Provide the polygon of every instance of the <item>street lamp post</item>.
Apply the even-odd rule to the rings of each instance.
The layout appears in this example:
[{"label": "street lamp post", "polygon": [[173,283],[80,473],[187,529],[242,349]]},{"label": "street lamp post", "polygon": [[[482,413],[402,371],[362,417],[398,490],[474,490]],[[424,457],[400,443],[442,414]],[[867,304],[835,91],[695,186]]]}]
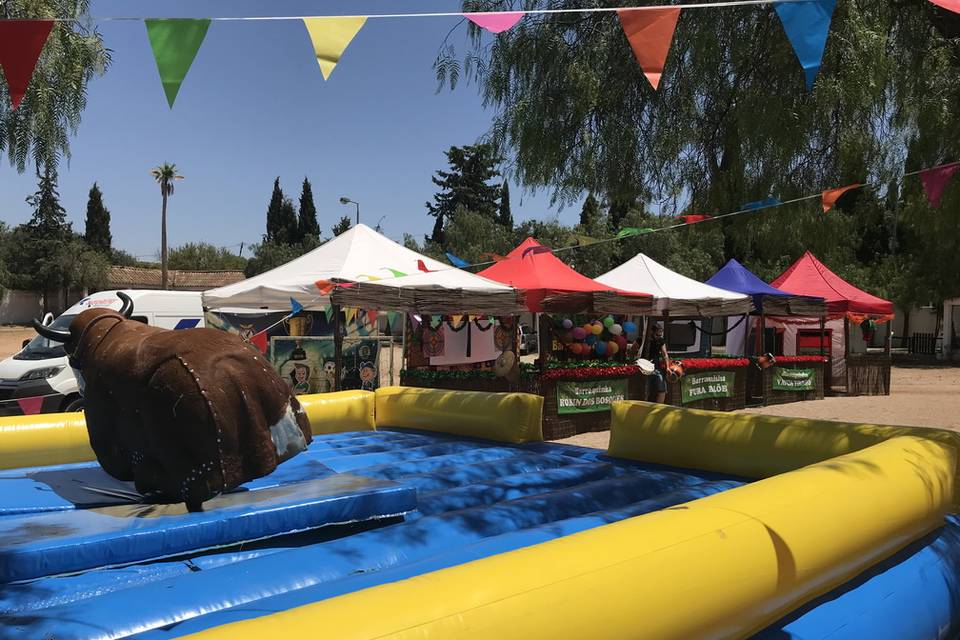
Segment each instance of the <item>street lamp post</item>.
[{"label": "street lamp post", "polygon": [[388,216],[384,215],[380,217],[380,218],[377,222],[375,229],[378,232],[382,231],[381,230],[381,224],[382,220],[386,218]]},{"label": "street lamp post", "polygon": [[350,199],[346,197],[340,197],[339,202],[344,205],[352,203],[356,206],[356,223],[358,226],[360,222],[359,203]]}]

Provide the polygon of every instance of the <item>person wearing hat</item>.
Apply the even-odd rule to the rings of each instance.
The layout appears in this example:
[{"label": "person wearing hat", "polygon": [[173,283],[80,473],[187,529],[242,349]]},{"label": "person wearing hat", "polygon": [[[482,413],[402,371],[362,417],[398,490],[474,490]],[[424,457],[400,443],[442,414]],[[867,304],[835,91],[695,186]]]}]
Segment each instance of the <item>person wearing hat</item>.
[{"label": "person wearing hat", "polygon": [[[648,356],[648,360],[653,363],[654,367],[653,373],[649,377],[649,383],[651,388],[655,389],[657,403],[665,403],[666,389],[665,368],[670,366],[671,362],[666,345],[663,326],[659,323],[654,323],[651,338],[648,343],[649,347]],[[660,367],[662,362],[665,367]]]}]

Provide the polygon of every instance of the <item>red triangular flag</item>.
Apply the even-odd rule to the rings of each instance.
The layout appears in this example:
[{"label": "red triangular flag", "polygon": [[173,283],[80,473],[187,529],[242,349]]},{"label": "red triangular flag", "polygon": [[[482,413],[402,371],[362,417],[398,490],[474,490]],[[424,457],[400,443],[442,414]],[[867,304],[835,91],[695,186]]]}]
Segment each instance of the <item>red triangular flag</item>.
[{"label": "red triangular flag", "polygon": [[862,186],[860,183],[854,184],[828,190],[822,192],[822,205],[824,213],[825,213],[831,210],[841,196],[848,191]]},{"label": "red triangular flag", "polygon": [[712,219],[713,216],[706,214],[687,214],[678,217],[686,224],[692,224],[700,222],[707,220]]},{"label": "red triangular flag", "polygon": [[30,415],[39,414],[41,411],[43,400],[43,396],[36,396],[38,397],[18,398],[17,402],[24,415]]},{"label": "red triangular flag", "polygon": [[13,110],[16,110],[25,94],[42,50],[54,24],[52,20],[0,20],[0,65],[5,75]]},{"label": "red triangular flag", "polygon": [[377,320],[378,314],[377,310],[370,309],[366,311],[367,318],[371,326],[375,325]]},{"label": "red triangular flag", "polygon": [[940,7],[955,13],[960,13],[960,0],[929,0],[934,4]]},{"label": "red triangular flag", "polygon": [[427,268],[423,260],[418,260],[417,263],[418,269],[422,272],[428,273],[432,272],[431,270]]},{"label": "red triangular flag", "polygon": [[336,285],[329,280],[319,280],[314,283],[321,295],[329,295],[334,289]]},{"label": "red triangular flag", "polygon": [[254,334],[249,340],[250,344],[254,345],[261,353],[266,354],[268,346],[268,340],[267,333],[264,331]]},{"label": "red triangular flag", "polygon": [[677,8],[630,10],[622,9],[617,11],[623,29],[638,62],[654,90],[658,89],[664,67],[681,9]]},{"label": "red triangular flag", "polygon": [[947,185],[952,177],[960,168],[960,162],[933,168],[920,172],[919,176],[923,186],[924,191],[931,205],[936,208],[940,206],[940,200]]}]

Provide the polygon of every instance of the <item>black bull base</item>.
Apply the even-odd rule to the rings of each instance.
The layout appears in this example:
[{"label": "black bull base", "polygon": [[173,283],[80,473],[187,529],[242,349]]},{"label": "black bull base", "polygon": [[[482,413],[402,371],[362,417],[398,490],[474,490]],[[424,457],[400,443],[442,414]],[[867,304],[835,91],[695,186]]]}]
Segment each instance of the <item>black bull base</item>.
[{"label": "black bull base", "polygon": [[190,510],[200,510],[202,502],[251,480],[271,473],[279,463],[304,450],[312,438],[309,422],[296,397],[261,355],[232,334],[212,329],[167,330],[148,326],[103,308],[84,311],[70,325],[70,338],[65,345],[85,399],[85,416],[91,445],[103,469],[119,480],[133,480],[138,491],[151,499],[185,503]]}]

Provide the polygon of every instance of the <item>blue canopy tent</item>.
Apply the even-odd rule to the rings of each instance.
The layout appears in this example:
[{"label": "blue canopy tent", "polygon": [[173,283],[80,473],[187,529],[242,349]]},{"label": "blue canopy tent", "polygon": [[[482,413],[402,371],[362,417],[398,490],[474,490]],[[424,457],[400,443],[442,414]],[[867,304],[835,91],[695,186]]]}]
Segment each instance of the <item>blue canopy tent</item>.
[{"label": "blue canopy tent", "polygon": [[[764,316],[809,317],[824,317],[826,313],[826,304],[822,298],[799,296],[776,288],[763,281],[735,259],[731,259],[706,282],[709,285],[753,296],[754,314],[760,316],[759,326],[764,326]],[[766,352],[766,345],[762,344],[760,334],[758,333],[756,354],[760,354]]]}]

